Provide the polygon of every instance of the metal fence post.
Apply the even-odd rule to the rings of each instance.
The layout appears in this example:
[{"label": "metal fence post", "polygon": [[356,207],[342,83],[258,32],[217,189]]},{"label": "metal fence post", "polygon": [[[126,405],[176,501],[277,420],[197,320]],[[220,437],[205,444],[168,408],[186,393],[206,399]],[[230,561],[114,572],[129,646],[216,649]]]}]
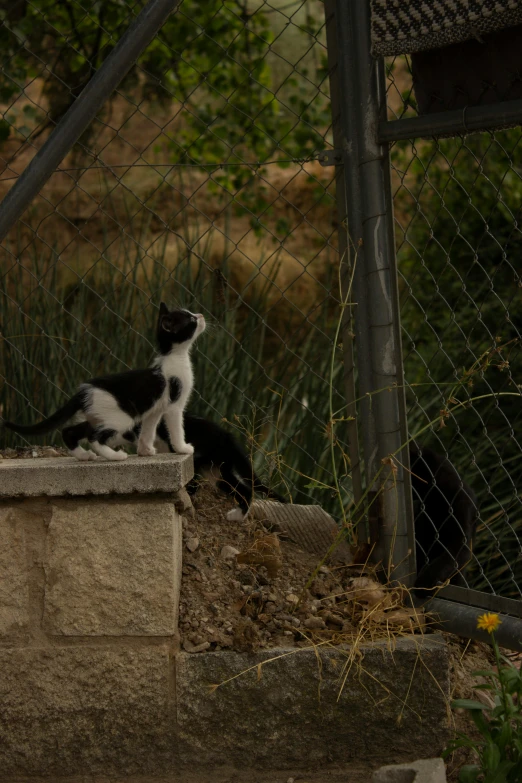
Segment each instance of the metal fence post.
[{"label": "metal fence post", "polygon": [[[360,449],[357,424],[356,387],[354,345],[353,335],[354,323],[352,302],[353,298],[350,294],[349,287],[353,269],[352,265],[353,259],[349,249],[349,238],[346,229],[347,210],[345,180],[341,158],[338,152],[334,155],[336,172],[335,185],[336,202],[339,219],[338,249],[341,268],[341,292],[342,302],[346,304],[341,315],[342,321],[344,385],[347,404],[345,411],[353,495],[355,504],[360,508],[363,503],[362,468],[360,457]],[[325,12],[329,77],[331,99],[332,129],[334,146],[338,151],[342,145],[342,127],[340,113],[340,98],[337,39],[335,24],[335,0],[325,0]],[[366,525],[363,509],[354,522],[358,525],[360,538],[366,538]]]},{"label": "metal fence post", "polygon": [[155,36],[170,14],[177,6],[181,0],[151,0],[129,27],[118,43],[60,121],[43,146],[35,156],[0,204],[0,243],[41,189],[45,183],[94,118],[105,101],[118,86],[142,52]]},{"label": "metal fence post", "polygon": [[373,60],[370,50],[370,9],[367,0],[330,0],[325,11],[335,13],[335,24],[329,27],[336,33],[338,56],[337,74],[332,87],[337,89],[340,114],[340,139],[347,207],[347,215],[340,215],[341,223],[347,218],[348,246],[355,269],[353,290],[359,395],[362,399],[359,408],[368,496],[371,501],[370,518],[378,511],[379,530],[375,558],[384,560],[392,578],[411,584],[415,573],[415,551],[408,449],[400,447],[408,440],[402,359],[388,145],[379,144],[377,137],[378,125],[385,102],[383,61]]}]

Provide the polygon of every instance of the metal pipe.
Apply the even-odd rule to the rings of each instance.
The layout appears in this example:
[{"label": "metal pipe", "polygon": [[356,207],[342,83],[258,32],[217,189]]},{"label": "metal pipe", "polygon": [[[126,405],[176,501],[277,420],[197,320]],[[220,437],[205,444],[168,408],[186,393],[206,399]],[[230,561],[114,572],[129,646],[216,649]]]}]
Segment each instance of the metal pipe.
[{"label": "metal pipe", "polygon": [[[423,605],[424,610],[434,616],[435,621],[432,627],[464,637],[491,644],[491,636],[485,631],[477,630],[477,618],[484,613],[484,609],[476,608],[438,598],[434,598]],[[495,638],[500,646],[509,649],[522,652],[522,622],[520,618],[499,614],[501,623],[495,634]]]},{"label": "metal pipe", "polygon": [[445,136],[462,135],[480,131],[497,130],[522,124],[522,99],[509,101],[430,114],[401,120],[380,122],[378,129],[379,143],[387,143],[400,140]]},{"label": "metal pipe", "polygon": [[176,8],[180,0],[151,0],[129,27],[118,43],[60,121],[43,146],[38,152],[0,204],[0,242],[4,239],[7,233],[21,216],[48,179],[94,118],[105,101],[121,82],[141,53],[154,37],[169,15]]},{"label": "metal pipe", "polygon": [[[347,304],[340,316],[342,320],[342,335],[344,382],[347,405],[344,414],[348,420],[346,425],[348,440],[352,487],[355,505],[360,508],[362,504],[363,490],[357,418],[353,328],[353,292],[349,291],[352,270],[347,227],[347,211],[345,179],[342,165],[336,165],[335,170],[336,185],[335,189],[339,228],[338,240],[341,271],[342,301]],[[331,103],[332,127],[334,147],[340,149],[342,145],[341,105],[338,66],[338,52],[335,19],[335,0],[324,0]],[[366,539],[366,524],[363,511],[358,513],[355,521],[360,542]]]},{"label": "metal pipe", "polygon": [[[380,494],[381,529],[375,558],[384,560],[392,578],[411,585],[415,572],[415,554],[408,449],[400,447],[406,440],[406,410],[403,377],[390,173],[389,149],[377,141],[378,122],[385,106],[384,62],[372,59],[370,48],[370,7],[365,0],[350,2],[335,0],[342,137],[341,146],[348,213],[348,229],[352,259],[355,264],[354,289],[357,361],[362,429],[367,489]],[[392,465],[383,463],[396,451],[398,460]]]}]

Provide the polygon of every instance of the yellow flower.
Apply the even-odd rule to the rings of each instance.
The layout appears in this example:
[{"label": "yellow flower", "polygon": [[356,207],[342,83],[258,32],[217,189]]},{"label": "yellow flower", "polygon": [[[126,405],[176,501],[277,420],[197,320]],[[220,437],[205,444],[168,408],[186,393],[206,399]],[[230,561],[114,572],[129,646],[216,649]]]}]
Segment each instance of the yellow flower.
[{"label": "yellow flower", "polygon": [[486,613],[478,617],[477,626],[478,629],[482,629],[490,633],[495,632],[501,623],[501,621],[498,615],[493,613]]}]

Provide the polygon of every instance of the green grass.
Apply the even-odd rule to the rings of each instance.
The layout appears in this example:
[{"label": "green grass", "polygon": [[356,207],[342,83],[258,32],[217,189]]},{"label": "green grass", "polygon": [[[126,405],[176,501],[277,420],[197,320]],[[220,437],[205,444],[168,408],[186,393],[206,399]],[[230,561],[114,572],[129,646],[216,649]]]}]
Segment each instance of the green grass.
[{"label": "green grass", "polygon": [[[136,244],[130,239],[108,263],[102,258],[90,272],[68,284],[60,260],[47,250],[15,263],[0,280],[0,298],[3,315],[0,345],[0,401],[2,417],[22,423],[33,422],[59,408],[83,381],[95,375],[148,365],[154,353],[153,340],[159,302],[176,303],[204,313],[210,325],[194,349],[195,391],[189,409],[218,421],[225,418],[250,448],[257,470],[279,491],[289,491],[296,502],[320,502],[339,510],[334,494],[316,486],[332,483],[331,464],[326,429],[329,416],[329,367],[337,306],[334,295],[312,320],[296,316],[294,307],[292,325],[275,322],[272,280],[266,279],[253,288],[247,302],[225,282],[230,274],[224,258],[218,274],[201,258],[194,259],[181,244],[174,269],[161,260],[154,263],[136,254]],[[28,445],[22,437],[0,430],[0,447]],[[334,380],[336,408],[342,406],[342,366],[339,361]],[[61,444],[59,432],[35,442]]]},{"label": "green grass", "polygon": [[[343,369],[340,350],[331,367],[333,343],[339,312],[336,269],[325,287],[331,294],[313,314],[299,315],[296,307],[285,301],[274,304],[274,285],[277,257],[264,278],[242,284],[242,291],[248,290],[248,301],[226,282],[233,277],[224,256],[218,272],[206,262],[213,236],[197,258],[180,241],[175,263],[158,253],[154,262],[139,251],[149,227],[143,224],[139,237],[122,242],[107,261],[104,257],[81,276],[73,275],[50,249],[22,251],[20,241],[4,259],[0,296],[2,317],[0,343],[0,415],[27,424],[53,412],[87,377],[147,365],[154,354],[153,335],[160,299],[203,312],[211,325],[194,349],[195,391],[189,408],[218,422],[224,418],[250,448],[256,469],[277,491],[290,494],[295,502],[320,504],[337,518],[341,517],[332,466],[332,449],[327,435],[330,418],[330,390],[333,410],[344,408]],[[433,429],[433,447],[440,437],[456,467],[478,493],[482,521],[474,548],[478,561],[470,570],[473,587],[512,596],[517,594],[513,579],[522,581],[522,569],[517,532],[521,527],[516,487],[507,479],[510,473],[516,478],[519,460],[506,451],[506,431],[495,400],[482,403],[478,414],[489,423],[488,439],[484,438],[471,409],[463,411],[442,430]],[[441,404],[440,394],[429,383],[415,388],[420,404],[411,406],[409,425],[412,435],[429,420],[436,420]],[[343,450],[346,439],[345,424],[337,423],[334,456],[343,505],[348,512],[352,501],[351,483]],[[28,445],[21,437],[0,430],[0,447]],[[504,456],[504,465],[490,471],[492,441]],[[487,369],[487,378],[498,389],[498,369]],[[38,442],[62,444],[57,433]],[[422,442],[430,443],[428,432]]]}]

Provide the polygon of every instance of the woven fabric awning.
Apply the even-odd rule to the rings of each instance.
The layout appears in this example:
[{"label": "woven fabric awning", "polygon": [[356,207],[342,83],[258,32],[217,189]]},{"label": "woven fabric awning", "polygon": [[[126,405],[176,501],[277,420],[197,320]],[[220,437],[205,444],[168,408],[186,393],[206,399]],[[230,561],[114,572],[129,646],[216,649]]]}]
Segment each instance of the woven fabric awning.
[{"label": "woven fabric awning", "polygon": [[445,46],[474,38],[480,38],[481,35],[522,23],[522,0],[371,0],[371,31],[372,53],[375,57],[411,53]]}]

